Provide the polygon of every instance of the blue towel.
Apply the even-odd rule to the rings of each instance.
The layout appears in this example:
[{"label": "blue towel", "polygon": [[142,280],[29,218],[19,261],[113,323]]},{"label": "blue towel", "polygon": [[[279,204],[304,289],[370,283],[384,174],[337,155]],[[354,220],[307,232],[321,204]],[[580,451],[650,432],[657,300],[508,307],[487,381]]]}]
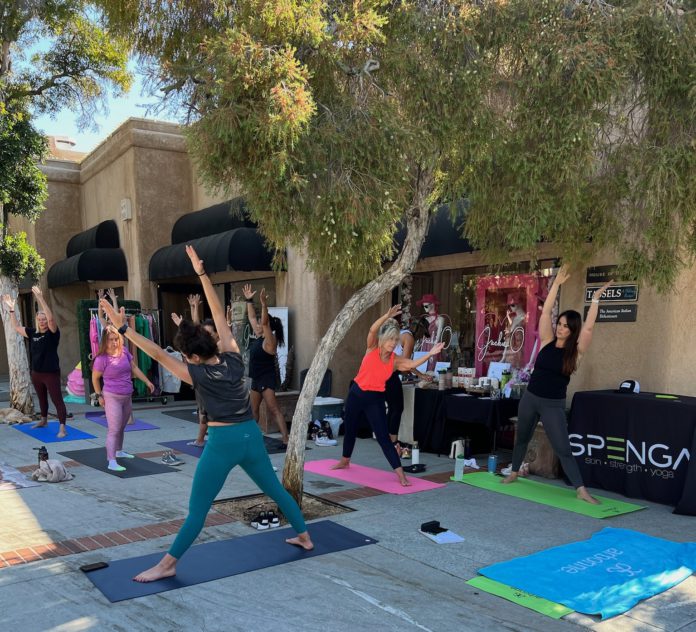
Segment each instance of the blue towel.
[{"label": "blue towel", "polygon": [[485,567],[478,572],[487,577],[552,601],[563,604],[576,611],[588,614],[599,614],[603,618],[612,617],[627,611],[641,600],[663,592],[690,576],[696,567],[696,543],[677,543],[625,529],[605,528],[587,540],[552,548],[538,553]]}]

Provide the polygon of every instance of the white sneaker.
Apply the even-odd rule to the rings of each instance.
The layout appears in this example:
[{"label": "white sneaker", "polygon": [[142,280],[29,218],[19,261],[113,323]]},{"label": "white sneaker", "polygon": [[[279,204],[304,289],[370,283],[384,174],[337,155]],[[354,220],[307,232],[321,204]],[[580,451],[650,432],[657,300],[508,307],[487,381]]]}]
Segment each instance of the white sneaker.
[{"label": "white sneaker", "polygon": [[504,476],[509,476],[511,473],[511,464],[506,467],[501,469],[501,474]]},{"label": "white sneaker", "polygon": [[338,441],[334,439],[330,439],[324,436],[320,436],[315,439],[315,444],[318,446],[328,447],[337,445]]}]

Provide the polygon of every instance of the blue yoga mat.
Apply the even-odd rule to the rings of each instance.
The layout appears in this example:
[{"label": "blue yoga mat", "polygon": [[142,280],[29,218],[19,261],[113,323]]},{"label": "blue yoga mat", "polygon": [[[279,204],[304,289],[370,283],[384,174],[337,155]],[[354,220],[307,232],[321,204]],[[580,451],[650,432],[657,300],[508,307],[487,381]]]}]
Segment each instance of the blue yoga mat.
[{"label": "blue yoga mat", "polygon": [[247,536],[202,544],[193,547],[179,560],[176,577],[149,583],[134,582],[132,577],[156,564],[163,556],[162,552],[118,561],[110,562],[108,567],[87,573],[88,578],[112,603],[171,590],[287,563],[376,543],[376,540],[328,520],[307,525],[315,547],[311,552],[286,543],[284,539],[295,536],[294,530],[289,528],[277,529]]},{"label": "blue yoga mat", "polygon": [[[145,430],[159,429],[159,427],[134,417],[134,423],[124,427],[126,432]],[[92,421],[106,428],[108,426],[105,414],[102,412],[88,412],[84,414],[88,420]]]},{"label": "blue yoga mat", "polygon": [[46,427],[34,428],[29,424],[15,425],[12,427],[42,443],[64,442],[85,439],[92,439],[97,437],[82,431],[76,428],[66,425],[67,436],[64,438],[59,438],[56,436],[59,430],[59,421],[50,421]]},{"label": "blue yoga mat", "polygon": [[552,548],[538,553],[485,567],[479,571],[484,576],[587,614],[599,614],[603,618],[612,617],[627,611],[638,602],[667,590],[690,576],[696,567],[696,543],[676,543],[627,529],[605,528],[587,540]]}]

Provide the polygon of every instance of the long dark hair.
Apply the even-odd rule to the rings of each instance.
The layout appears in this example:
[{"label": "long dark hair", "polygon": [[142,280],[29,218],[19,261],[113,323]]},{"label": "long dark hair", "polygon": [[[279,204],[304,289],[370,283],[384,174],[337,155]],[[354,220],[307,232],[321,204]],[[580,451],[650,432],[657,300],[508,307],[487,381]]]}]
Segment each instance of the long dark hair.
[{"label": "long dark hair", "polygon": [[570,333],[565,343],[564,348],[562,373],[566,376],[570,376],[577,369],[578,351],[577,345],[582,325],[582,317],[576,310],[567,310],[559,314],[558,321],[561,317],[565,317]]},{"label": "long dark hair", "polygon": [[276,339],[277,346],[281,347],[285,345],[284,332],[282,322],[280,318],[273,316],[269,315],[269,324],[270,328]]},{"label": "long dark hair", "polygon": [[218,350],[216,342],[208,331],[200,324],[195,324],[186,320],[182,320],[174,339],[174,347],[183,353],[185,356],[190,357],[194,354],[198,355],[201,359],[206,360],[216,355]]},{"label": "long dark hair", "polygon": [[418,319],[412,319],[409,324],[408,328],[414,337],[415,341],[428,337],[429,333],[429,323],[425,317],[422,317]]}]

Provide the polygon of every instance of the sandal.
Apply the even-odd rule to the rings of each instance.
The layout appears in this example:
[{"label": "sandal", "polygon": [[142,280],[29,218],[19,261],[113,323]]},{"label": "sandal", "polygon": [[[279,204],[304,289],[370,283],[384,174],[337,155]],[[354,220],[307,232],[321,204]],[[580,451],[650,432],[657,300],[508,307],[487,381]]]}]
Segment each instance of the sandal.
[{"label": "sandal", "polygon": [[403,459],[410,459],[411,457],[411,449],[408,447],[404,447],[402,448],[401,457]]}]

